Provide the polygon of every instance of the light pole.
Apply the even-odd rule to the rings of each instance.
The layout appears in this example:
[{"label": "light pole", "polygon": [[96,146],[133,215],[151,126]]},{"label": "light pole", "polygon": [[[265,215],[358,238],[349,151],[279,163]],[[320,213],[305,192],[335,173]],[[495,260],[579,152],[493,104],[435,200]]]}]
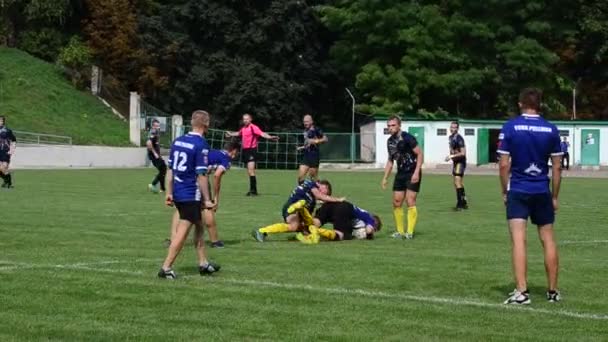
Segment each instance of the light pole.
[{"label": "light pole", "polygon": [[351,130],[351,144],[350,148],[351,164],[354,164],[355,146],[355,110],[356,100],[351,91],[347,88],[345,88],[346,91],[351,98],[352,100],[352,109]]}]

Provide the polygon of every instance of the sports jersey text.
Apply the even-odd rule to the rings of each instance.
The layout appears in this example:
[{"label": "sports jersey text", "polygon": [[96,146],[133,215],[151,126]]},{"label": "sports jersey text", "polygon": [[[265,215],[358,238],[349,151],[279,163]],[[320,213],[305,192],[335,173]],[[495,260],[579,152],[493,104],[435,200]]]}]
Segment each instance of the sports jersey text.
[{"label": "sports jersey text", "polygon": [[194,145],[192,144],[180,141],[175,141],[175,145],[178,146],[183,147],[189,149],[194,149]]},{"label": "sports jersey text", "polygon": [[515,125],[514,128],[517,131],[530,131],[535,132],[552,133],[552,131],[553,131],[551,127],[538,126],[520,125]]}]

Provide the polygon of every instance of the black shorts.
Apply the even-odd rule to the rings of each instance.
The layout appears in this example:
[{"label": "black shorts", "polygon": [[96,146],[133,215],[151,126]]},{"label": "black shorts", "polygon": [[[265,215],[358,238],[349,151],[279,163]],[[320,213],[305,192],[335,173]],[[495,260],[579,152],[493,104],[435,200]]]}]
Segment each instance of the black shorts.
[{"label": "black shorts", "polygon": [[354,228],[353,224],[355,219],[354,212],[354,208],[352,204],[348,202],[326,202],[316,211],[315,216],[321,223],[321,225],[328,223],[332,223],[335,231],[340,231],[343,235],[343,240],[351,240]]},{"label": "black shorts", "polygon": [[533,224],[541,226],[554,223],[555,219],[555,211],[553,205],[552,197],[551,193],[533,194],[529,194],[509,191],[507,198],[507,205],[506,209],[507,215],[507,220],[514,219],[521,219],[528,220],[529,217]]},{"label": "black shorts", "polygon": [[10,163],[11,157],[11,155],[4,151],[0,151],[0,163]]},{"label": "black shorts", "polygon": [[159,159],[153,158],[151,159],[152,163],[156,169],[160,170],[158,171],[164,170],[166,171],[167,166],[164,160],[163,160],[162,157],[158,158]]},{"label": "black shorts", "polygon": [[241,160],[243,163],[256,162],[257,162],[258,158],[257,153],[257,148],[243,148],[241,152]]},{"label": "black shorts", "polygon": [[420,192],[421,183],[422,179],[422,173],[421,171],[418,183],[411,183],[412,173],[398,173],[396,174],[393,186],[393,191],[404,191],[409,190],[417,193]]},{"label": "black shorts", "polygon": [[308,154],[305,153],[300,164],[312,168],[318,168],[320,164],[320,157],[318,154],[314,155]]},{"label": "black shorts", "polygon": [[174,204],[178,211],[181,220],[186,220],[192,223],[197,223],[201,222],[202,217],[201,213],[201,209],[202,205],[200,201],[189,201],[185,202],[175,202]]},{"label": "black shorts", "polygon": [[453,163],[452,175],[454,176],[463,177],[466,169],[466,161],[459,161]]}]

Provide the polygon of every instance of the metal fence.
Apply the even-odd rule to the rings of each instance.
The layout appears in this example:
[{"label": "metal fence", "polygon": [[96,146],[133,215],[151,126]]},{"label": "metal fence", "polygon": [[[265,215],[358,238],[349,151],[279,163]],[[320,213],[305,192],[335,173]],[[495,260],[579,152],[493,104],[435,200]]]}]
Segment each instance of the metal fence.
[{"label": "metal fence", "polygon": [[64,136],[48,134],[44,134],[31,132],[17,131],[13,131],[16,137],[19,144],[25,144],[48,145],[72,145],[72,138],[68,136]]},{"label": "metal fence", "polygon": [[[375,138],[374,134],[348,133],[336,133],[326,132],[325,134],[328,138],[328,142],[320,146],[321,158],[321,163],[370,163],[375,161]],[[296,147],[302,145],[304,141],[302,132],[268,132],[268,134],[279,136],[279,141],[270,141],[263,139],[260,140],[258,146],[258,168],[267,169],[297,169],[302,158],[302,152],[298,152]],[[226,138],[223,130],[210,129],[206,135],[206,138],[212,149],[222,149],[225,143],[234,138]],[[184,126],[177,135],[181,135],[190,130],[190,126]],[[239,159],[236,163],[244,166],[243,161]]]}]

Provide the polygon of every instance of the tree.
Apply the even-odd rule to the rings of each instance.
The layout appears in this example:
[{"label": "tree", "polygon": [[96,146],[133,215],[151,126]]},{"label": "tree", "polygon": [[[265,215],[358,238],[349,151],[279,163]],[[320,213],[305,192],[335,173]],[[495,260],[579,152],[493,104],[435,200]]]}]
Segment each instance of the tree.
[{"label": "tree", "polygon": [[448,112],[462,116],[498,117],[517,110],[515,98],[521,86],[535,85],[543,87],[546,91],[550,112],[562,111],[564,106],[560,99],[563,91],[558,84],[559,75],[555,67],[559,59],[546,42],[563,35],[563,31],[553,30],[554,18],[543,14],[547,8],[542,0],[534,1],[512,0],[503,1],[467,2],[454,0],[405,2],[394,0],[381,2],[346,0],[321,7],[320,12],[324,23],[340,37],[332,49],[332,55],[338,65],[342,65],[345,72],[356,74],[356,88],[365,100],[359,109],[373,113]]},{"label": "tree", "polygon": [[[311,6],[302,1],[284,0],[245,2],[233,0],[191,0],[166,2],[159,10],[141,18],[141,41],[156,79],[160,74],[167,79],[166,87],[152,94],[155,102],[169,110],[190,113],[194,108],[203,107],[215,114],[216,125],[234,126],[243,113],[250,112],[269,129],[283,129],[289,126],[298,125],[302,115],[308,111],[332,110],[336,107],[332,101],[323,97],[332,93],[329,87],[338,83],[336,75],[327,61],[328,43],[326,32],[318,21]],[[338,86],[333,89],[344,89]]]},{"label": "tree", "polygon": [[139,48],[138,29],[136,10],[136,0],[86,0],[87,15],[84,21],[84,32],[87,39],[87,43],[91,49],[94,58],[103,70],[126,84],[133,89],[136,89],[136,83],[141,71],[141,64],[142,52]]}]

